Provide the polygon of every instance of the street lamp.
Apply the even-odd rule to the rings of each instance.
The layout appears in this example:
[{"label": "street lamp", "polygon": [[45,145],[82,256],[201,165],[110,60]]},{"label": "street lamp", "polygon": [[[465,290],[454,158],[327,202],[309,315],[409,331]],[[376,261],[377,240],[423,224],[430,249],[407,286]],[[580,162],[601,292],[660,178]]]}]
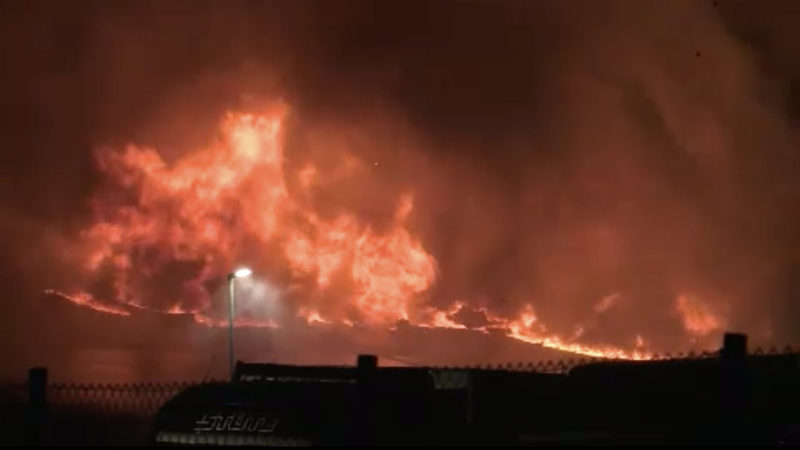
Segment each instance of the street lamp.
[{"label": "street lamp", "polygon": [[234,290],[234,280],[238,278],[244,278],[250,276],[252,273],[251,269],[247,268],[240,268],[235,271],[230,273],[228,276],[229,304],[229,366],[231,381],[234,381],[235,364],[234,349],[234,307],[235,303]]}]

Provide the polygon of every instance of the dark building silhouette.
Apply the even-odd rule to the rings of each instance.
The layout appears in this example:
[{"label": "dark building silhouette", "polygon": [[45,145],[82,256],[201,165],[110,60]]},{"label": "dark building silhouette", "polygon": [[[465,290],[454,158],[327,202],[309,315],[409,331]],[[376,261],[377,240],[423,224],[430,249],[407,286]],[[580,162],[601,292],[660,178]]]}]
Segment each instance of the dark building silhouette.
[{"label": "dark building silhouette", "polygon": [[790,353],[771,355],[746,355],[746,336],[729,334],[720,353],[704,357],[640,362],[604,361],[579,365],[563,375],[508,370],[403,368],[381,368],[374,357],[360,356],[357,367],[308,367],[238,363],[234,382],[209,384],[190,388],[166,403],[157,416],[152,438],[156,443],[194,445],[229,444],[272,445],[476,444],[497,445],[520,444],[686,444],[799,443],[800,416],[795,405],[800,398],[800,355]]}]

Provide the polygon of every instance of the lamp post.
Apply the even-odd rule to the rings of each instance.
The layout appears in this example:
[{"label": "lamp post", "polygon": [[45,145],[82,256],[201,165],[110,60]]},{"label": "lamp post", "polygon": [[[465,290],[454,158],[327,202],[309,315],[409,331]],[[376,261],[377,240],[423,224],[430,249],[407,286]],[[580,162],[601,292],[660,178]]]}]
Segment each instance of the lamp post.
[{"label": "lamp post", "polygon": [[235,364],[234,347],[234,316],[235,294],[234,280],[238,278],[244,278],[250,276],[253,272],[248,268],[240,268],[228,275],[229,305],[229,368],[231,381],[234,381]]}]

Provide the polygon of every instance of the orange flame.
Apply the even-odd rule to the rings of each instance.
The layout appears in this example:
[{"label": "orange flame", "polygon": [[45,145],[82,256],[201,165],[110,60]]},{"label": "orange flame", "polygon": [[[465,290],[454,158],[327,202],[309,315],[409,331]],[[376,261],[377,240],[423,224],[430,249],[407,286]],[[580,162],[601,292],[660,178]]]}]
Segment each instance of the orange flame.
[{"label": "orange flame", "polygon": [[314,310],[308,310],[307,308],[301,307],[298,311],[298,316],[306,319],[306,320],[309,325],[318,324],[328,324],[333,323],[320,315],[318,311]]},{"label": "orange flame", "polygon": [[[237,327],[260,328],[278,328],[278,326],[273,320],[257,320],[250,318],[244,318],[240,317],[234,319],[234,326]],[[228,319],[218,319],[199,314],[194,314],[194,318],[197,323],[211,327],[227,327],[229,323]]]},{"label": "orange flame", "polygon": [[603,313],[612,307],[616,304],[620,297],[619,293],[614,293],[604,297],[594,306],[594,310],[599,313]]},{"label": "orange flame", "polygon": [[430,322],[419,323],[418,326],[429,328],[439,328],[462,329],[468,329],[468,327],[453,320],[452,317],[466,307],[463,302],[457,301],[447,310],[440,310],[432,309]]},{"label": "orange flame", "polygon": [[44,294],[58,296],[75,304],[85,306],[98,311],[111,314],[125,316],[131,316],[130,312],[122,307],[113,306],[96,300],[90,295],[82,292],[80,292],[74,295],[70,295],[51,289],[47,289]]},{"label": "orange flame", "polygon": [[547,328],[538,321],[532,306],[528,304],[516,318],[510,319],[499,317],[487,312],[486,315],[490,322],[492,328],[498,328],[504,330],[508,336],[528,343],[541,345],[543,347],[596,358],[604,358],[638,360],[650,359],[651,355],[644,351],[638,349],[630,350],[612,346],[595,346],[578,343],[571,339],[567,339],[556,334],[548,333]]},{"label": "orange flame", "polygon": [[[596,357],[645,359],[638,339],[636,350],[589,346],[575,342],[584,329],[580,328],[571,339],[548,333],[529,306],[516,317],[504,317],[480,308],[490,325],[471,328],[456,321],[457,313],[468,306],[460,301],[443,310],[429,305],[425,294],[436,281],[437,262],[406,224],[415,204],[411,192],[399,198],[390,225],[379,230],[345,211],[331,217],[320,215],[307,204],[315,189],[328,180],[315,165],[307,165],[291,175],[286,172],[281,134],[284,111],[280,109],[264,115],[229,113],[222,123],[220,140],[207,148],[167,164],[155,149],[129,146],[120,152],[108,151],[98,153],[100,167],[116,186],[95,199],[96,221],[83,235],[92,249],[81,263],[91,281],[109,280],[114,304],[99,301],[83,290],[73,295],[47,291],[74,303],[112,314],[131,315],[125,306],[151,305],[153,297],[166,295],[169,306],[152,309],[171,314],[192,314],[196,322],[209,326],[227,326],[227,319],[216,319],[205,313],[212,304],[211,286],[220,284],[229,270],[246,254],[256,250],[275,259],[264,267],[286,267],[289,277],[275,283],[281,288],[281,300],[310,324],[391,326],[401,319],[417,326],[477,330],[500,329],[514,339],[564,351]],[[236,326],[279,327],[273,317],[256,313],[251,317],[236,319]],[[618,298],[614,295],[602,299],[595,309],[601,312],[613,306]],[[342,155],[346,173],[361,165],[352,155]],[[168,293],[148,290],[159,279],[167,277]],[[715,325],[702,320],[693,329]],[[299,285],[301,295],[289,293]]]},{"label": "orange flame", "polygon": [[712,312],[708,305],[695,296],[688,294],[683,294],[678,296],[675,304],[675,308],[681,316],[685,330],[697,337],[705,336],[714,331],[721,329],[723,326],[723,319]]}]

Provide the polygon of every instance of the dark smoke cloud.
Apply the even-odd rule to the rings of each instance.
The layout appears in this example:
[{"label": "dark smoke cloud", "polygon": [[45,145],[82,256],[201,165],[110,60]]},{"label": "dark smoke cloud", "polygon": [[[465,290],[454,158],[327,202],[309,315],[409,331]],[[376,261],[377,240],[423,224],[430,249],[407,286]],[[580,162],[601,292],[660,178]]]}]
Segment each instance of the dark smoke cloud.
[{"label": "dark smoke cloud", "polygon": [[[568,336],[582,326],[584,341],[630,344],[638,333],[660,347],[682,347],[690,344],[674,306],[676,293],[693,292],[726,318],[728,327],[753,332],[756,339],[782,343],[797,338],[799,248],[797,121],[800,113],[796,1],[521,1],[389,2],[227,1],[3,2],[0,53],[6,63],[0,77],[4,100],[2,186],[3,273],[10,293],[7,320],[20,324],[32,319],[25,306],[34,293],[73,278],[63,253],[74,233],[88,218],[88,199],[100,180],[91,154],[96,147],[136,142],[158,147],[169,160],[208,142],[224,109],[247,108],[281,96],[293,107],[287,153],[298,161],[311,153],[303,130],[329,128],[348,137],[362,157],[382,162],[383,182],[373,197],[343,194],[336,200],[378,223],[395,205],[387,200],[409,186],[416,190],[415,228],[440,265],[441,277],[431,293],[433,304],[448,305],[455,298],[511,314],[528,302],[548,328]],[[615,305],[598,315],[596,303],[616,293]]]}]

